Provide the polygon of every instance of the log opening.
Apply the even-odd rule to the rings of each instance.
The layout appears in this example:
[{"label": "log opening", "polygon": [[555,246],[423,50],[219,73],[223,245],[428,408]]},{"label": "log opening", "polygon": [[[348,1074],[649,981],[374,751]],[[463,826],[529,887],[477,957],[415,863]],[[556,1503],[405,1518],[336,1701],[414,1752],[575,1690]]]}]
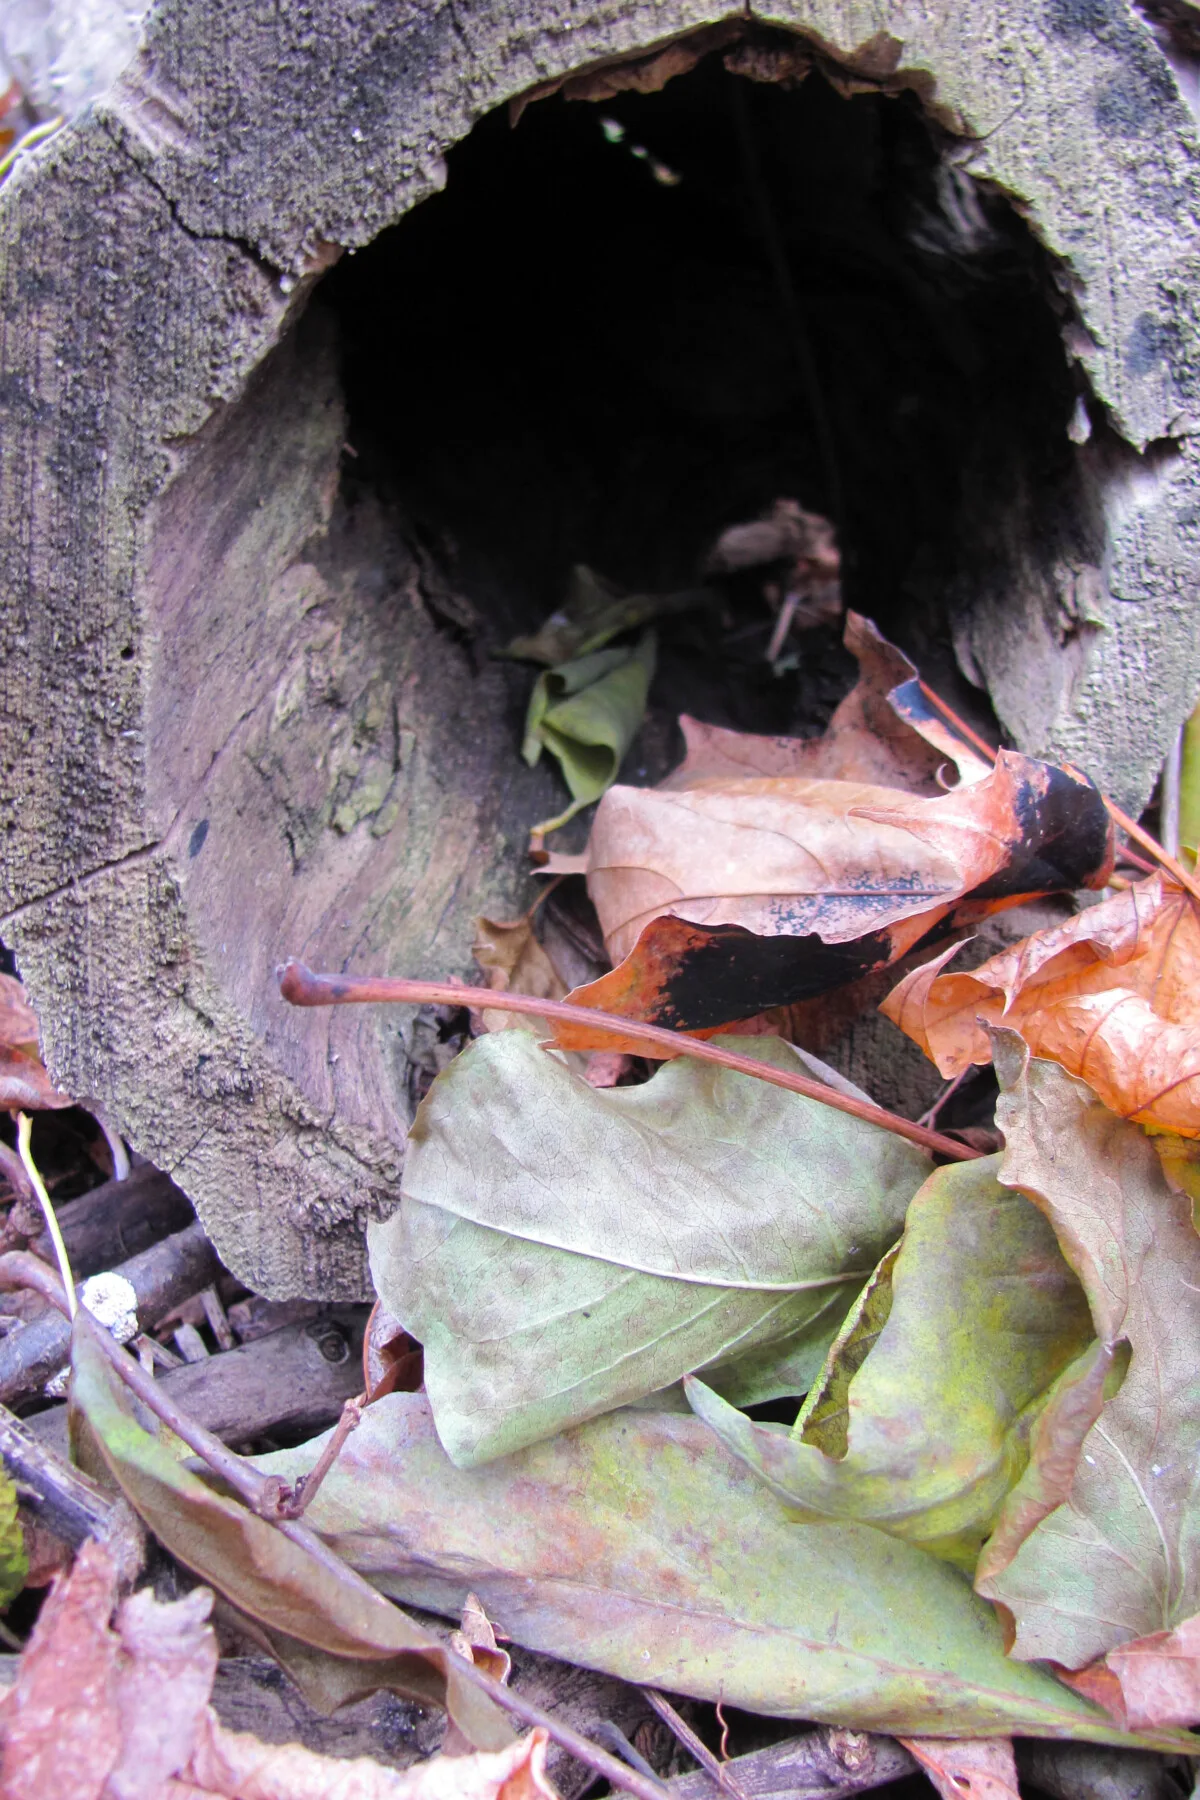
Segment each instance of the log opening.
[{"label": "log opening", "polygon": [[[530,626],[560,603],[571,563],[585,561],[633,591],[690,585],[717,531],[787,495],[840,521],[846,598],[953,683],[952,616],[966,592],[1018,579],[1023,559],[1090,561],[1088,506],[1075,492],[1073,430],[1085,419],[1084,384],[1062,347],[1068,309],[1050,262],[1012,206],[962,171],[960,146],[930,122],[914,95],[841,94],[816,70],[793,89],[729,74],[717,52],[654,94],[627,92],[594,104],[555,96],[528,106],[514,129],[503,111],[489,115],[449,155],[447,188],[325,278],[320,299],[338,318],[349,425],[341,501],[346,513],[381,495],[480,614],[485,649]],[[779,678],[763,661],[771,616],[747,585],[732,635],[693,617],[666,626],[651,734],[631,778],[654,779],[676,748],[669,720],[680,707],[743,729],[810,732],[820,727],[853,673],[833,630],[793,639],[800,665]],[[785,259],[792,300],[771,261],[776,245]]]}]

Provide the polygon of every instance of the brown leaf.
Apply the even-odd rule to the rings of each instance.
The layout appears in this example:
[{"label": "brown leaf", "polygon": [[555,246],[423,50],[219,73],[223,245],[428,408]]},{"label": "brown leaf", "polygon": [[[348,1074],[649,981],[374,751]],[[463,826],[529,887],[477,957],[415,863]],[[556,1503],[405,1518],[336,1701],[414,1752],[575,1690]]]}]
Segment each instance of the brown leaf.
[{"label": "brown leaf", "polygon": [[[571,1002],[689,1030],[713,1027],[776,1006],[808,999],[896,961],[938,924],[953,921],[957,903],[972,895],[991,904],[1020,895],[1105,879],[1112,838],[1100,796],[1080,778],[1015,754],[1001,753],[993,772],[935,799],[859,782],[787,777],[698,778],[692,786],[643,790],[613,787],[598,809],[589,846],[588,885],[617,968],[567,997]],[[562,1048],[593,1048],[592,1034],[572,1029],[557,1034]]]},{"label": "brown leaf", "polygon": [[[545,1773],[546,1733],[540,1729],[499,1751],[457,1756],[439,1755],[403,1773],[364,1758],[351,1761],[318,1755],[296,1744],[272,1745],[221,1727],[209,1704],[217,1661],[216,1640],[208,1620],[213,1594],[200,1586],[176,1602],[160,1603],[149,1588],[130,1596],[113,1613],[118,1584],[116,1566],[107,1548],[93,1540],[84,1545],[72,1573],[57,1582],[43,1607],[0,1717],[0,1800],[192,1800],[203,1794],[228,1800],[363,1800],[555,1800]],[[469,1617],[472,1635],[492,1636],[479,1608]]]},{"label": "brown leaf", "polygon": [[73,1099],[54,1088],[41,1060],[38,1021],[21,982],[12,976],[0,975],[0,1109],[29,1111],[65,1108],[74,1105]]},{"label": "brown leaf", "polygon": [[922,1766],[943,1800],[1019,1800],[1017,1772],[1011,1738],[953,1740],[921,1737],[906,1737],[899,1740]]},{"label": "brown leaf", "polygon": [[71,1574],[57,1582],[43,1606],[4,1709],[0,1781],[2,1800],[41,1800],[60,1795],[83,1800],[158,1800],[164,1784],[190,1757],[216,1666],[216,1642],[207,1620],[212,1594],[201,1588],[177,1602],[160,1605],[149,1592],[133,1596],[119,1608],[114,1629],[110,1628],[118,1581],[116,1565],[108,1549],[92,1539],[82,1549]]},{"label": "brown leaf", "polygon": [[885,1001],[882,1010],[926,1051],[947,1078],[992,1057],[987,1025],[1002,1023],[1019,1030],[1034,1055],[1050,1058],[1087,1081],[1108,1107],[1120,1116],[1186,1137],[1200,1137],[1200,913],[1191,897],[1158,874],[993,957],[971,973],[942,973],[953,948],[909,974]]},{"label": "brown leaf", "polygon": [[[527,914],[513,921],[498,921],[483,917],[477,919],[473,954],[484,975],[487,986],[497,992],[516,992],[543,999],[562,1000],[569,987],[534,933],[531,915]],[[484,1030],[493,1031],[521,1027],[529,1029],[537,1023],[500,1010],[485,1008],[481,1015]]]},{"label": "brown leaf", "polygon": [[1081,1693],[1105,1706],[1124,1728],[1132,1730],[1175,1724],[1190,1726],[1200,1720],[1200,1613],[1186,1620],[1172,1630],[1161,1631],[1128,1642],[1108,1652],[1104,1660],[1077,1673],[1062,1672],[1064,1678]]},{"label": "brown leaf", "polygon": [[266,1745],[250,1734],[225,1730],[209,1711],[203,1726],[199,1745],[179,1785],[168,1789],[166,1800],[192,1800],[193,1794],[216,1794],[231,1800],[342,1800],[557,1800],[545,1771],[547,1733],[539,1728],[504,1750],[460,1756],[439,1755],[400,1773],[366,1758],[346,1759],[321,1755],[298,1744]]}]

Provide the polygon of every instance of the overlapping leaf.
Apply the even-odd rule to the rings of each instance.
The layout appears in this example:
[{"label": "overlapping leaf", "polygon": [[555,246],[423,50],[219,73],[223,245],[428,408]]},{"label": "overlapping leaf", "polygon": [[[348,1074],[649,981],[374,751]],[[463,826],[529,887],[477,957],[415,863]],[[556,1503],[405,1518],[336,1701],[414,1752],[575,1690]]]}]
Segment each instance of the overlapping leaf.
[{"label": "overlapping leaf", "polygon": [[1064,1261],[1049,1226],[1030,1201],[996,1182],[997,1158],[941,1168],[912,1200],[901,1245],[887,1256],[850,1315],[790,1435],[751,1422],[694,1379],[687,1384],[693,1408],[775,1493],[804,1518],[854,1520],[907,1539],[971,1572],[1003,1499],[1025,1466],[1030,1429],[1050,1385],[1093,1336],[1083,1292]]},{"label": "overlapping leaf", "polygon": [[222,1594],[322,1711],[385,1687],[424,1704],[443,1706],[470,1742],[484,1749],[501,1749],[513,1739],[507,1723],[488,1698],[462,1680],[440,1641],[381,1597],[350,1570],[330,1566],[231,1499],[213,1490],[180,1463],[161,1438],[150,1435],[134,1418],[119,1379],[90,1336],[95,1328],[82,1313],[73,1333],[71,1392],[109,1470],[141,1518],[170,1552]]},{"label": "overlapping leaf", "polygon": [[599,650],[544,672],[536,682],[527,713],[523,751],[527,764],[536,764],[544,748],[556,757],[571,795],[571,803],[561,814],[534,827],[536,837],[567,822],[578,810],[599,798],[615,779],[622,760],[642,722],[656,655],[654,632],[647,632],[634,647]]},{"label": "overlapping leaf", "polygon": [[695,589],[653,594],[622,595],[613,584],[584,564],[572,568],[563,605],[547,618],[535,634],[514,638],[502,653],[508,657],[540,663],[548,667],[561,666],[605,647],[611,640],[660,618],[711,604],[716,597],[712,589]]},{"label": "overlapping leaf", "polygon": [[[1111,831],[1100,795],[1078,775],[1008,752],[986,766],[928,704],[910,663],[853,614],[847,636],[864,666],[859,685],[837,711],[826,738],[814,742],[750,737],[684,722],[689,748],[684,764],[656,789],[610,788],[598,810],[583,857],[550,857],[550,872],[585,872],[615,970],[569,996],[579,1003],[686,1029],[710,1028],[780,1005],[809,998],[894,962],[969,901],[976,914],[1020,894],[1103,883],[1111,855]],[[592,1035],[569,1027],[558,1038],[564,1048],[596,1048]],[[942,793],[935,778],[949,758],[959,766],[959,786]]]},{"label": "overlapping leaf", "polygon": [[1048,1658],[1076,1671],[1113,1652],[1132,1653],[1134,1641],[1186,1626],[1200,1610],[1200,1496],[1195,1447],[1200,1439],[1200,1241],[1192,1225],[1188,1199],[1168,1186],[1151,1144],[1137,1127],[1112,1115],[1087,1086],[1050,1061],[1031,1058],[1015,1032],[997,1033],[996,1062],[1003,1090],[997,1116],[1006,1139],[1000,1179],[1032,1197],[1053,1225],[1064,1254],[1085,1288],[1102,1346],[1129,1345],[1128,1374],[1103,1409],[1082,1407],[1035,1442],[1028,1476],[1012,1493],[981,1561],[976,1586],[1012,1614],[1017,1657]]},{"label": "overlapping leaf", "polygon": [[1003,1023],[1019,1030],[1035,1055],[1051,1058],[1085,1080],[1115,1113],[1183,1136],[1200,1138],[1200,914],[1195,901],[1180,888],[1156,875],[995,956],[970,973],[943,972],[953,949],[906,976],[882,1008],[950,1077],[992,1056],[987,1025]]},{"label": "overlapping leaf", "polygon": [[[423,1396],[392,1394],[370,1408],[308,1510],[308,1519],[335,1550],[399,1600],[456,1616],[469,1589],[517,1643],[633,1681],[767,1713],[877,1730],[972,1736],[1021,1733],[1127,1742],[1109,1719],[1039,1669],[1005,1658],[999,1622],[956,1571],[912,1546],[857,1525],[801,1525],[691,1417],[624,1409],[481,1469],[459,1470],[445,1457]],[[258,1459],[259,1467],[291,1479],[312,1463],[317,1444]],[[1178,1748],[1178,1734],[1156,1734],[1155,1743]]]},{"label": "overlapping leaf", "polygon": [[[799,1357],[809,1373],[877,1259],[899,1234],[909,1200],[930,1170],[926,1155],[888,1132],[746,1076],[697,1062],[670,1062],[642,1087],[597,1091],[522,1031],[481,1038],[437,1078],[412,1127],[398,1212],[368,1230],[372,1272],[384,1304],[424,1346],[426,1381],[443,1443],[454,1461],[467,1465],[507,1453],[564,1427],[667,1386],[691,1371],[753,1357],[753,1393],[789,1391],[778,1356]],[[758,1038],[734,1046],[780,1067],[808,1066],[800,1053],[776,1039]]]}]

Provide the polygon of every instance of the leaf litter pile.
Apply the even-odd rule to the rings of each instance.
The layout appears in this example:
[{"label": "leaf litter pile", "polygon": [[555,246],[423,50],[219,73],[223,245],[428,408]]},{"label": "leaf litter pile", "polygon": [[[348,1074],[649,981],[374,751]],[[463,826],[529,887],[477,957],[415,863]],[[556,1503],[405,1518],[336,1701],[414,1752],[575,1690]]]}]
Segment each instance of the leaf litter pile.
[{"label": "leaf litter pile", "polygon": [[[752,736],[683,718],[684,761],[654,788],[617,781],[654,677],[654,620],[706,603],[704,593],[627,597],[580,569],[562,610],[508,652],[537,664],[523,753],[559,761],[570,803],[530,832],[544,894],[583,876],[595,923],[573,952],[539,899],[522,919],[478,921],[479,987],[281,971],[283,999],[300,1006],[398,1001],[470,1008],[471,1040],[434,1078],[412,1124],[398,1207],[368,1230],[377,1305],[336,1426],[316,1436],[229,1425],[174,1356],[207,1324],[231,1363],[255,1341],[253,1296],[234,1301],[214,1258],[190,1281],[201,1310],[113,1256],[73,1297],[71,1200],[55,1222],[24,1114],[69,1105],[48,1083],[19,983],[4,986],[0,1103],[22,1114],[18,1153],[0,1144],[0,1170],[14,1191],[0,1272],[14,1321],[0,1347],[0,1395],[18,1401],[68,1359],[70,1407],[3,1424],[10,1480],[0,1494],[0,1577],[19,1621],[25,1583],[50,1588],[0,1702],[0,1795],[303,1797],[312,1794],[490,1800],[582,1795],[598,1778],[639,1795],[851,1794],[923,1769],[944,1796],[1014,1794],[1019,1777],[1066,1800],[1132,1791],[1132,1775],[1174,1794],[1200,1715],[1200,893],[1194,878],[1072,768],[988,748],[865,618],[845,622],[860,676],[820,739]],[[881,1001],[949,1084],[922,1121],[889,1113],[813,1053],[827,1027]],[[789,542],[776,636],[827,619],[837,556],[811,516],[777,509],[759,524]],[[271,1658],[310,1726],[259,1736],[230,1724],[227,1673]],[[323,1754],[322,1717],[364,1718],[383,1694],[413,1722],[446,1715],[442,1745],[414,1722],[400,1759],[360,1724],[354,1759]],[[985,920],[1053,894],[1057,920],[980,961],[970,942]],[[937,1129],[951,1092],[986,1064],[995,1077],[995,1123]],[[547,849],[546,835],[597,801],[584,849]],[[737,531],[714,554],[736,567]]]}]

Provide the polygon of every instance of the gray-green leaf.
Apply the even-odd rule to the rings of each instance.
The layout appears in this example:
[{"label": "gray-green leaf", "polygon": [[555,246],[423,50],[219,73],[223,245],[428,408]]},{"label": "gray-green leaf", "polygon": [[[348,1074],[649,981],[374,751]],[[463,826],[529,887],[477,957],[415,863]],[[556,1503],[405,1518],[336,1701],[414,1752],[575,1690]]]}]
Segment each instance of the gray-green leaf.
[{"label": "gray-green leaf", "polygon": [[[908,1202],[931,1168],[925,1154],[887,1131],[738,1073],[684,1059],[667,1064],[642,1088],[595,1090],[524,1032],[480,1038],[437,1079],[413,1123],[398,1213],[368,1230],[373,1276],[384,1303],[425,1346],[427,1386],[445,1449],[462,1466],[489,1460],[668,1385],[693,1370],[725,1368],[750,1355],[760,1376],[772,1347],[816,1360],[864,1279],[901,1229]],[[779,1067],[805,1067],[799,1053],[777,1039],[755,1038],[730,1045]]]}]

